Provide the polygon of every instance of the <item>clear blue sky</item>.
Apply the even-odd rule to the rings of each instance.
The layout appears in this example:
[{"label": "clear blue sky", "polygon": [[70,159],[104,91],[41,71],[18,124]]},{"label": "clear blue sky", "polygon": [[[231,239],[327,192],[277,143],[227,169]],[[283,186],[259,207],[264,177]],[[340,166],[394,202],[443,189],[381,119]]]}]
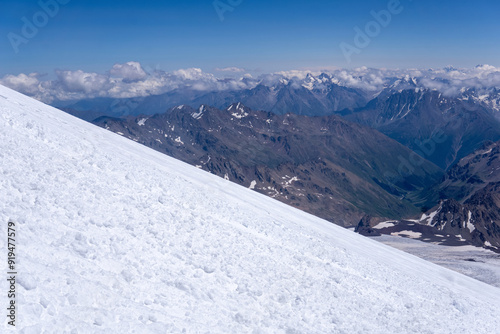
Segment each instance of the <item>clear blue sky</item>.
[{"label": "clear blue sky", "polygon": [[[352,63],[347,63],[339,47],[340,42],[353,43],[355,25],[362,28],[371,20],[370,11],[387,9],[388,1],[346,0],[328,1],[306,0],[281,0],[277,1],[245,0],[231,11],[226,11],[222,22],[213,6],[213,0],[143,0],[139,1],[71,0],[32,37],[27,39],[28,43],[19,45],[19,52],[15,53],[7,36],[9,32],[22,36],[23,16],[32,22],[34,14],[41,10],[37,0],[16,0],[2,3],[0,14],[0,75],[36,72],[52,73],[54,69],[65,69],[104,72],[115,63],[138,61],[148,67],[157,67],[167,71],[181,68],[198,67],[208,72],[218,67],[238,66],[253,71],[271,71],[332,66],[343,67],[369,66],[374,67],[440,67],[448,65],[469,67],[482,63],[500,66],[500,5],[498,1],[400,0],[404,10],[393,18],[360,54],[352,57]],[[224,3],[236,3],[240,0],[219,0]]]}]

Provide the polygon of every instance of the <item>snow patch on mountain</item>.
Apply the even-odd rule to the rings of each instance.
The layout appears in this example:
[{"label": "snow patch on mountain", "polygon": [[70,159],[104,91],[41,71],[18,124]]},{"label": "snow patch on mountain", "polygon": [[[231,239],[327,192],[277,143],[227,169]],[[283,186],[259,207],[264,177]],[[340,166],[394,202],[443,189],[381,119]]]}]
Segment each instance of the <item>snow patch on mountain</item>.
[{"label": "snow patch on mountain", "polygon": [[441,211],[442,207],[440,204],[439,208],[429,214],[423,213],[420,219],[415,221],[422,223],[426,225],[432,226],[433,220],[434,222],[434,217]]},{"label": "snow patch on mountain", "polygon": [[377,229],[381,229],[390,227],[394,227],[396,223],[389,221],[387,222],[383,222],[379,223],[375,226],[372,228]]},{"label": "snow patch on mountain", "polygon": [[245,110],[241,104],[242,103],[237,103],[237,106],[231,105],[228,110],[232,110],[234,106],[235,111],[231,115],[236,118],[239,119],[241,119],[247,117],[249,114]]},{"label": "snow patch on mountain", "polygon": [[193,114],[191,115],[194,119],[198,119],[202,118],[203,114],[205,110],[205,106],[203,105],[199,107],[198,112],[191,113]]},{"label": "snow patch on mountain", "polygon": [[472,223],[472,219],[471,221],[472,216],[472,212],[470,210],[468,213],[468,219],[466,225],[470,232],[472,233],[475,229],[474,223],[473,225]]}]

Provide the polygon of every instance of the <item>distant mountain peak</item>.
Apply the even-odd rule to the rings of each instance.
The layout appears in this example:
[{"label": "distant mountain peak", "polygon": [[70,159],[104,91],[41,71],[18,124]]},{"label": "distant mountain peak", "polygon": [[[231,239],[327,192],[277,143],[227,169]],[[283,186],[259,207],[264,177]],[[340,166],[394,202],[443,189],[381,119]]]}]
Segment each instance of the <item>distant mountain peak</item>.
[{"label": "distant mountain peak", "polygon": [[184,105],[181,105],[177,106],[171,109],[176,110],[183,110],[187,107]]},{"label": "distant mountain peak", "polygon": [[400,79],[396,80],[389,88],[393,91],[402,91],[404,90],[418,88],[419,86],[417,79],[418,78],[408,75],[406,75]]}]

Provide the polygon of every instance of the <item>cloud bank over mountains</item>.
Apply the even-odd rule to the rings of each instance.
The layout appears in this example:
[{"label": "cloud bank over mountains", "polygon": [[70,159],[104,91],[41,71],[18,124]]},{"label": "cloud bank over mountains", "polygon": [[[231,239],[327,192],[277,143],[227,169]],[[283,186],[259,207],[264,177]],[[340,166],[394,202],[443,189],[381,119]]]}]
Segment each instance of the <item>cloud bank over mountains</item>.
[{"label": "cloud bank over mountains", "polygon": [[47,103],[58,101],[76,100],[101,97],[128,98],[162,94],[179,89],[188,89],[198,91],[223,91],[251,89],[260,84],[271,86],[278,84],[289,84],[296,88],[319,89],[329,84],[335,84],[377,94],[386,88],[392,86],[406,84],[410,87],[437,90],[447,95],[457,95],[467,89],[487,92],[500,86],[500,68],[488,65],[482,65],[471,68],[458,68],[448,67],[441,69],[377,69],[364,67],[352,69],[335,68],[326,70],[298,70],[284,71],[261,75],[255,78],[244,69],[234,67],[218,68],[214,70],[219,76],[195,68],[181,69],[169,72],[158,69],[147,69],[137,62],[132,61],[122,64],[116,64],[106,73],[87,72],[80,70],[55,70],[55,80],[44,79],[45,75],[38,73],[7,75],[0,79],[0,84]]}]

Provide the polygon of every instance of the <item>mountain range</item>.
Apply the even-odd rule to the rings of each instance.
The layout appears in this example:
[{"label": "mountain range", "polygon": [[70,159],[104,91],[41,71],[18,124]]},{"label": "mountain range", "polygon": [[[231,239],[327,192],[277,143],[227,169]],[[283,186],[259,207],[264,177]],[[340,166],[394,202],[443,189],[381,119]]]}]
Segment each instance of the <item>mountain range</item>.
[{"label": "mountain range", "polygon": [[[370,230],[377,222],[389,219],[399,220],[398,226],[383,230],[382,233],[399,233],[403,231],[415,231],[424,239],[456,245],[470,243],[480,246],[497,245],[496,233],[484,233],[489,223],[484,219],[476,219],[478,226],[474,235],[465,232],[447,233],[436,239],[431,236],[444,234],[437,223],[421,228],[422,220],[415,222],[418,213],[433,207],[444,200],[471,201],[463,194],[482,196],[477,188],[467,186],[484,179],[497,179],[500,173],[497,169],[484,171],[489,162],[482,162],[473,172],[464,170],[464,161],[475,160],[467,155],[477,156],[475,150],[500,138],[500,127],[493,113],[474,101],[447,98],[437,92],[406,87],[413,81],[405,81],[386,91],[365,106],[340,115],[320,116],[307,116],[290,113],[282,115],[264,111],[255,111],[237,102],[222,110],[204,105],[196,109],[186,105],[177,106],[163,114],[122,117],[99,117],[93,123],[181,160],[343,226],[354,226],[366,214],[375,217],[374,222],[365,223]],[[495,202],[493,198],[481,215],[495,215]],[[482,189],[483,197],[498,189],[493,186]],[[407,227],[403,218],[411,218]],[[401,84],[406,89],[396,90]],[[459,173],[473,174],[468,177]]]},{"label": "mountain range", "polygon": [[[52,104],[57,107],[79,112],[89,111],[117,117],[131,115],[162,113],[171,108],[183,104],[197,107],[202,104],[210,105],[223,110],[234,102],[240,102],[253,109],[270,111],[278,114],[293,113],[307,115],[328,115],[364,107],[371,100],[405,90],[414,89],[436,91],[449,98],[475,102],[498,115],[500,108],[500,91],[496,88],[494,78],[488,79],[487,73],[472,73],[444,70],[462,79],[454,80],[443,78],[443,71],[413,71],[411,75],[397,72],[391,73],[365,69],[365,71],[340,71],[333,73],[280,74],[264,75],[260,78],[243,77],[239,80],[231,79],[218,79],[214,82],[176,82],[173,88],[163,93],[150,93],[129,98],[111,97],[82,97],[78,99],[52,99]],[[480,81],[474,76],[482,76]],[[472,86],[472,78],[476,79]],[[55,82],[54,87],[60,87]]]},{"label": "mountain range", "polygon": [[473,100],[464,100],[460,98],[449,98],[436,91],[424,90],[416,88],[397,91],[385,91],[362,108],[343,114],[346,119],[374,128],[394,139],[411,149],[420,156],[431,161],[443,169],[447,169],[478,148],[487,140],[495,141],[500,140],[500,122],[492,111]]},{"label": "mountain range", "polygon": [[149,115],[164,112],[169,109],[182,104],[196,108],[203,104],[223,109],[235,102],[240,102],[253,109],[269,111],[278,114],[292,113],[311,116],[330,115],[340,110],[357,108],[366,105],[372,94],[363,90],[342,86],[331,76],[324,73],[317,77],[308,74],[304,80],[290,80],[283,77],[278,80],[247,83],[250,88],[233,90],[211,91],[196,90],[190,87],[178,88],[163,94],[131,98],[101,98],[85,99],[72,102],[55,102],[54,105],[68,112],[84,114],[89,112],[88,120],[97,114],[118,117],[130,115]]},{"label": "mountain range", "polygon": [[486,140],[495,141],[500,140],[500,115],[499,111],[500,91],[495,88],[487,89],[464,88],[458,93],[445,93],[425,87],[421,78],[408,76],[390,78],[387,85],[375,90],[347,86],[335,76],[325,73],[315,76],[309,73],[303,79],[280,77],[269,80],[254,81],[246,78],[249,88],[233,90],[210,91],[196,90],[191,87],[178,88],[163,94],[124,99],[100,98],[80,100],[74,103],[54,104],[58,107],[78,117],[91,121],[101,116],[117,117],[160,114],[180,105],[197,108],[201,105],[207,105],[224,110],[237,101],[254,110],[262,110],[280,115],[289,113],[308,116],[326,116],[337,114],[351,121],[374,128],[406,146],[423,158],[430,161],[445,170],[476,149]]},{"label": "mountain range", "polygon": [[[381,233],[398,233],[405,230],[421,233],[422,239],[441,234],[438,223],[428,224],[417,219],[420,211],[438,210],[438,204],[453,205],[451,211],[469,210],[457,206],[466,205],[473,195],[482,196],[477,185],[489,178],[496,180],[499,172],[494,169],[488,177],[462,164],[485,145],[500,140],[499,102],[500,92],[496,87],[464,87],[450,91],[456,83],[451,80],[435,78],[432,84],[448,87],[448,91],[433,89],[425,77],[406,75],[386,79],[387,83],[377,89],[357,88],[329,74],[313,75],[309,73],[304,78],[279,76],[258,81],[246,77],[245,89],[205,91],[182,87],[161,95],[124,99],[100,98],[80,101],[67,106],[63,110],[193,165],[341,225],[355,227],[365,214],[373,217],[360,223],[369,234],[377,222],[393,219],[399,221],[398,226],[385,226]],[[455,231],[436,240],[453,244],[470,243],[483,246],[495,243],[496,237],[483,231],[478,237],[464,231]],[[483,209],[483,216],[495,215],[495,204]],[[480,187],[483,192],[495,192],[496,186]],[[472,173],[472,178],[462,173]]]},{"label": "mountain range", "polygon": [[443,170],[426,160],[411,174],[401,173],[399,158],[412,155],[409,149],[373,129],[349,122],[336,115],[317,117],[304,116],[293,114],[279,115],[268,112],[251,110],[240,103],[235,103],[223,110],[203,105],[196,109],[186,106],[178,106],[165,113],[148,116],[118,118],[102,117],[95,120],[95,124],[198,167],[341,225],[352,226],[365,212],[382,217],[403,217],[420,212],[411,200],[428,185],[436,182],[443,176]]}]

